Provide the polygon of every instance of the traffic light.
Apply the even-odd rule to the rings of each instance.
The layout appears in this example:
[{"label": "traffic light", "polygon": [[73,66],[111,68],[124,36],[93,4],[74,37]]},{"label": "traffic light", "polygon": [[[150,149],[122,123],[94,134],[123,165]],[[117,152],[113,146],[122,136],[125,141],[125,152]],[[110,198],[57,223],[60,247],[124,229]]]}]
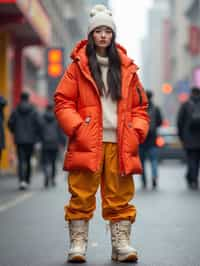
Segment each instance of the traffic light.
[{"label": "traffic light", "polygon": [[52,48],[47,48],[46,53],[46,68],[47,80],[48,92],[50,97],[52,96],[58,84],[58,83],[64,72],[64,49],[59,47],[54,47]]}]

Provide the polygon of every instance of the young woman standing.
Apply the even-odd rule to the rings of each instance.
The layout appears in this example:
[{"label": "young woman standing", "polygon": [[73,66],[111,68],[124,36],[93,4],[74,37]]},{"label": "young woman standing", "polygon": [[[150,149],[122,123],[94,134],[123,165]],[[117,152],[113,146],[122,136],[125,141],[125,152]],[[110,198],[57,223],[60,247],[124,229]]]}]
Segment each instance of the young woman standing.
[{"label": "young woman standing", "polygon": [[112,245],[112,259],[120,261],[137,261],[137,251],[130,244],[130,238],[131,226],[136,217],[136,208],[128,202],[134,197],[134,183],[132,174],[141,173],[142,169],[138,153],[138,145],[144,141],[148,131],[149,123],[147,112],[147,98],[136,73],[138,68],[127,55],[125,49],[115,42],[116,28],[110,11],[104,5],[97,5],[92,9],[88,30],[88,39],[78,43],[71,54],[72,62],[68,67],[55,92],[55,112],[60,125],[69,137],[69,143],[64,162],[64,169],[69,171],[68,184],[71,197],[69,203],[65,208],[65,219],[69,222],[70,246],[68,257],[68,261],[85,261],[87,245],[89,221],[92,217],[96,206],[95,201],[95,195],[99,185],[101,186],[102,209],[102,217],[110,222]]}]

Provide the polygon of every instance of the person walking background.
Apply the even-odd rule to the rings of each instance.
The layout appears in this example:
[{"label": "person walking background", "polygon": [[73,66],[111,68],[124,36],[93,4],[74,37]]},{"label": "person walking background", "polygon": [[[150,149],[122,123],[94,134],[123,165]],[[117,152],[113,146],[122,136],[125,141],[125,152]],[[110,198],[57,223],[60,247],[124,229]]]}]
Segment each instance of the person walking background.
[{"label": "person walking background", "polygon": [[162,123],[162,117],[161,112],[159,107],[154,104],[153,99],[153,92],[149,90],[145,90],[148,98],[149,104],[148,111],[150,118],[150,125],[148,134],[146,139],[144,143],[140,145],[140,156],[142,163],[143,168],[143,172],[141,176],[143,188],[146,188],[147,184],[147,177],[145,164],[146,164],[147,159],[149,159],[151,166],[151,171],[152,187],[154,190],[157,186],[158,176],[158,149],[156,145],[157,131],[158,127],[160,127]]},{"label": "person walking background", "polygon": [[191,87],[191,94],[189,100],[182,104],[180,108],[178,113],[177,120],[178,134],[186,152],[187,160],[187,167],[186,180],[187,184],[190,189],[198,189],[199,184],[198,179],[199,168],[200,162],[200,88],[196,87]]},{"label": "person walking background", "polygon": [[137,252],[130,244],[131,226],[136,217],[136,207],[128,202],[134,197],[135,188],[132,174],[141,173],[142,168],[138,153],[140,143],[144,141],[148,131],[149,119],[147,112],[147,98],[136,72],[138,68],[127,55],[125,49],[115,42],[116,28],[111,12],[104,5],[97,5],[91,10],[88,31],[88,39],[80,41],[75,47],[71,54],[72,62],[68,67],[55,92],[55,113],[60,125],[69,137],[68,149],[64,162],[64,169],[69,171],[68,180],[68,185],[71,196],[69,203],[65,207],[65,218],[69,224],[70,246],[68,254],[68,261],[86,261],[86,255],[89,221],[92,217],[96,206],[95,197],[99,184],[101,185],[102,212],[103,218],[109,221],[112,241],[112,259],[120,261],[136,261],[138,257]]},{"label": "person walking background", "polygon": [[4,123],[4,109],[7,104],[7,103],[6,99],[2,96],[0,96],[0,169],[1,167],[1,163],[2,151],[5,147],[5,138]]},{"label": "person walking background", "polygon": [[33,105],[29,101],[29,95],[26,91],[21,94],[21,98],[20,102],[16,108],[11,114],[8,121],[8,127],[13,134],[17,150],[18,166],[19,188],[23,190],[27,188],[31,181],[31,159],[33,154],[34,148],[34,144],[38,141],[39,131],[40,126],[38,113]]},{"label": "person walking background", "polygon": [[58,156],[59,146],[62,145],[62,133],[59,127],[53,111],[53,106],[52,104],[48,104],[46,108],[46,110],[42,116],[41,123],[41,128],[40,132],[42,147],[42,166],[44,174],[44,187],[47,188],[51,182],[52,187],[56,185],[55,177],[56,179],[56,161]]}]

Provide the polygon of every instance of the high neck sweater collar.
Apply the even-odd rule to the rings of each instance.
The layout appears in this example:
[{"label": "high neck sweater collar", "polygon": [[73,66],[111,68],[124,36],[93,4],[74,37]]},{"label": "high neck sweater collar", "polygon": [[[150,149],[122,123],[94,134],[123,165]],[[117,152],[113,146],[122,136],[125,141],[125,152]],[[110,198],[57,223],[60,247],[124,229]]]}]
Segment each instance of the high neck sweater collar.
[{"label": "high neck sweater collar", "polygon": [[108,57],[104,57],[100,56],[97,54],[96,53],[97,60],[99,63],[99,64],[104,66],[108,66],[109,62],[109,61]]}]

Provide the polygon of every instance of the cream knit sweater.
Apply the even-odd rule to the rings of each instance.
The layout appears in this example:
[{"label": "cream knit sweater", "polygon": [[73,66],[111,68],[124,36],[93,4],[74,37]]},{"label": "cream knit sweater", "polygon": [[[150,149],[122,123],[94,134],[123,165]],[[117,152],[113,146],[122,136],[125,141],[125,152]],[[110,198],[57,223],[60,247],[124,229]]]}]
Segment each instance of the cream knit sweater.
[{"label": "cream knit sweater", "polygon": [[[102,109],[103,115],[103,142],[109,142],[116,143],[117,141],[117,102],[115,102],[111,99],[110,95],[106,96],[107,95],[103,95],[101,98]],[[106,93],[108,90],[107,80],[108,64],[108,57],[102,57],[98,55],[97,54],[97,59],[101,69],[102,75],[102,79],[105,85]]]}]

